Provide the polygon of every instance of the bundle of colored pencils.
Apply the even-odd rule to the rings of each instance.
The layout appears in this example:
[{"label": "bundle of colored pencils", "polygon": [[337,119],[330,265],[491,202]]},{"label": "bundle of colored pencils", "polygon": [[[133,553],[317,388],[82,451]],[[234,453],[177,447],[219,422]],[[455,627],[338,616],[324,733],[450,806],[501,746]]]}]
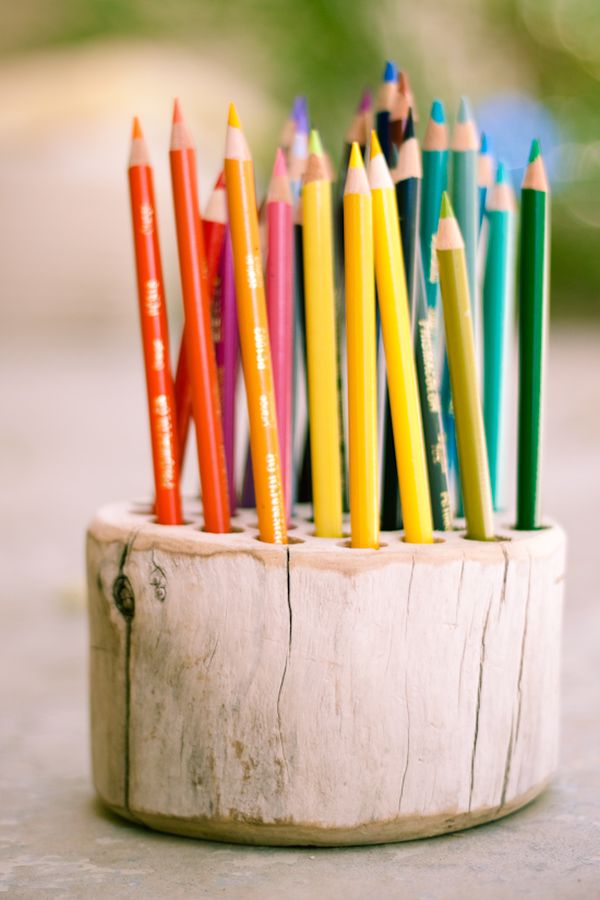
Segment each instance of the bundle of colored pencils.
[{"label": "bundle of colored pencils", "polygon": [[539,144],[534,139],[522,186],[519,267],[515,254],[517,206],[506,165],[493,162],[485,135],[480,140],[467,100],[461,100],[451,144],[441,101],[433,101],[421,151],[416,132],[416,109],[407,74],[387,62],[374,116],[369,92],[364,93],[348,131],[335,193],[333,167],[316,130],[310,130],[307,100],[297,97],[281,136],[265,201],[257,203],[252,157],[235,106],[229,109],[223,167],[201,219],[194,144],[177,100],[173,111],[170,158],[184,320],[175,380],[172,373],[151,163],[139,121],[135,118],[128,171],[154,473],[156,521],[164,525],[182,524],[180,477],[190,422],[195,432],[206,531],[227,532],[238,501],[235,455],[236,390],[240,357],[247,401],[249,461],[244,497],[256,505],[260,540],[284,544],[294,514],[308,514],[297,502],[310,499],[317,537],[342,538],[348,486],[351,547],[378,549],[381,530],[400,530],[408,543],[433,543],[435,532],[454,528],[453,510],[464,516],[468,539],[494,540],[494,511],[505,510],[507,465],[506,435],[513,339],[514,287],[518,284],[519,320],[518,436],[515,510],[517,529],[541,528],[540,456],[546,322],[548,311],[548,185]]}]

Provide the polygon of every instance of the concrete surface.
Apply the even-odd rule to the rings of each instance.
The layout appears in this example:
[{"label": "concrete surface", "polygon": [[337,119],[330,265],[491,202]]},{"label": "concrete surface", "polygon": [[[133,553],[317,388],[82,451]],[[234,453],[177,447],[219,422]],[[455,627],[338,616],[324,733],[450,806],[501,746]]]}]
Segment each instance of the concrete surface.
[{"label": "concrete surface", "polygon": [[0,565],[2,574],[0,674],[0,891],[14,898],[155,898],[203,897],[350,900],[361,898],[574,898],[600,898],[600,640],[599,553],[595,537],[600,499],[600,333],[555,331],[552,342],[545,478],[546,510],[566,526],[570,540],[564,639],[562,767],[552,788],[530,807],[500,822],[446,837],[399,845],[343,850],[252,849],[158,835],[109,816],[95,803],[89,773],[86,695],[86,627],[83,603],[83,538],[86,522],[98,505],[110,499],[145,494],[150,483],[142,375],[137,334],[127,340],[101,333],[61,340],[51,333],[30,338],[4,331],[0,355],[1,475]]}]

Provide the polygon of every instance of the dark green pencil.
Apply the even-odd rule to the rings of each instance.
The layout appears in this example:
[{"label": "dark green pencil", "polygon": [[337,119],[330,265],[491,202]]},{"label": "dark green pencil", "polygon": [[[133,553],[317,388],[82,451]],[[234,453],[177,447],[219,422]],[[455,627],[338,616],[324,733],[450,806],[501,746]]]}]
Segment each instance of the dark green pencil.
[{"label": "dark green pencil", "polygon": [[520,266],[519,271],[519,392],[517,486],[517,529],[528,530],[539,528],[541,523],[540,467],[542,404],[546,328],[548,312],[549,253],[548,202],[548,183],[539,144],[536,139],[532,145],[521,194]]}]

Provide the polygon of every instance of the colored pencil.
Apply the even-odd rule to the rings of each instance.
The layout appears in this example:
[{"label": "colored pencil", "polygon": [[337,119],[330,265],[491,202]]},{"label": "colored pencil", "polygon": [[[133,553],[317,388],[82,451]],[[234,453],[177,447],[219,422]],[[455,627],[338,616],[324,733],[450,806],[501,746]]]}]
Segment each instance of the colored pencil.
[{"label": "colored pencil", "polygon": [[213,297],[212,312],[213,331],[215,338],[215,351],[221,403],[224,443],[231,514],[235,511],[236,503],[235,476],[235,426],[236,390],[239,362],[239,343],[233,260],[230,231],[227,226],[217,281]]},{"label": "colored pencil", "polygon": [[497,169],[495,184],[489,195],[487,208],[488,232],[483,291],[484,377],[483,384],[483,410],[494,510],[503,509],[503,497],[505,461],[504,442],[506,426],[506,382],[511,369],[511,328],[514,304],[515,199],[505,167],[501,162]]},{"label": "colored pencil", "polygon": [[436,244],[441,293],[443,305],[447,352],[457,433],[457,440],[468,538],[485,541],[494,539],[494,529],[491,490],[482,411],[478,387],[471,305],[469,295],[469,283],[464,242],[446,191],[443,195]]},{"label": "colored pencil", "polygon": [[405,97],[407,113],[409,109],[412,110],[413,121],[416,125],[419,121],[419,117],[417,105],[414,96],[407,71],[404,69],[398,74],[398,87],[399,93]]},{"label": "colored pencil", "polygon": [[266,200],[267,251],[266,264],[266,293],[276,406],[283,489],[286,513],[286,522],[290,523],[292,502],[292,375],[293,353],[293,239],[292,198],[283,150],[278,149]]},{"label": "colored pencil", "polygon": [[479,208],[477,174],[479,142],[476,128],[467,99],[463,97],[460,102],[458,114],[452,138],[451,154],[452,158],[452,204],[465,247],[465,252],[474,335],[477,347],[479,323],[477,304],[476,260],[479,229]]},{"label": "colored pencil", "polygon": [[229,110],[225,154],[225,171],[229,219],[233,249],[240,342],[250,424],[250,441],[260,540],[272,543],[287,543],[287,530],[283,494],[273,378],[255,196],[253,163],[235,107],[232,103]]},{"label": "colored pencil", "polygon": [[153,182],[153,174],[148,152],[139,121],[134,118],[131,147],[128,169],[140,317],[151,439],[155,492],[155,511],[158,524],[174,525],[183,523],[179,482],[179,470],[173,382],[170,367],[169,339]]},{"label": "colored pencil", "polygon": [[536,139],[532,145],[521,193],[520,258],[519,285],[519,396],[517,482],[517,529],[529,530],[541,527],[541,492],[540,488],[541,454],[542,408],[549,284],[549,188],[539,143]]},{"label": "colored pencil", "polygon": [[397,85],[398,72],[394,62],[388,61],[385,66],[382,81],[380,85],[377,99],[376,122],[376,129],[381,148],[387,162],[391,163],[391,150],[392,144],[390,132],[390,117],[398,90]]},{"label": "colored pencil", "polygon": [[298,202],[301,193],[302,181],[308,158],[308,143],[309,127],[308,110],[305,98],[299,98],[300,103],[294,108],[295,128],[294,135],[289,154],[288,172],[294,205]]},{"label": "colored pencil", "polygon": [[287,156],[293,143],[296,127],[296,122],[301,109],[305,103],[305,99],[301,96],[297,95],[294,99],[290,114],[284,124],[279,145]]},{"label": "colored pencil", "polygon": [[412,543],[429,543],[433,541],[431,508],[423,432],[412,343],[407,285],[400,234],[400,223],[394,185],[375,133],[372,133],[368,175],[372,199],[374,235],[374,256],[377,290],[386,360],[388,385],[405,535],[405,541]]},{"label": "colored pencil", "polygon": [[170,160],[180,272],[185,315],[186,356],[189,369],[206,531],[220,533],[230,531],[230,520],[225,457],[215,357],[212,336],[205,253],[197,190],[195,151],[182,115],[180,105],[175,101],[170,152]]},{"label": "colored pencil", "polygon": [[428,308],[434,312],[434,340],[437,334],[437,326],[435,315],[438,306],[439,284],[437,277],[432,277],[432,250],[433,240],[437,232],[442,194],[447,188],[448,148],[448,135],[443,104],[437,98],[433,103],[423,142],[422,164],[423,170],[420,223],[420,238]]},{"label": "colored pencil", "polygon": [[479,230],[480,232],[484,220],[486,208],[486,201],[488,194],[494,183],[494,168],[493,159],[488,149],[488,142],[487,135],[482,132],[481,136],[479,152],[477,162],[477,171],[479,222]]},{"label": "colored pencil", "polygon": [[[400,90],[400,73],[398,80],[392,108],[390,112],[390,120],[389,127],[392,146],[398,148],[402,142],[408,114],[410,108],[408,99],[405,93]],[[392,165],[395,163],[391,155],[387,165]]]},{"label": "colored pencil", "polygon": [[379,544],[376,367],[376,345],[372,206],[369,186],[359,146],[356,142],[352,147],[344,195],[344,242],[345,246],[346,328],[348,363],[348,398],[351,546],[377,548]]},{"label": "colored pencil", "polygon": [[318,133],[313,130],[310,137],[309,156],[302,192],[305,314],[308,377],[312,487],[315,532],[318,537],[340,537],[342,533],[342,479],[341,475],[335,294],[334,287],[332,209],[331,186],[325,164],[323,150]]},{"label": "colored pencil", "polygon": [[[221,259],[226,227],[226,206],[225,187],[223,173],[220,173],[206,208],[202,224],[204,242],[209,303],[212,299],[217,277],[218,269]],[[192,413],[192,393],[186,354],[186,345],[185,334],[182,334],[175,377],[175,394],[180,465],[182,468],[185,457],[185,452]]]}]

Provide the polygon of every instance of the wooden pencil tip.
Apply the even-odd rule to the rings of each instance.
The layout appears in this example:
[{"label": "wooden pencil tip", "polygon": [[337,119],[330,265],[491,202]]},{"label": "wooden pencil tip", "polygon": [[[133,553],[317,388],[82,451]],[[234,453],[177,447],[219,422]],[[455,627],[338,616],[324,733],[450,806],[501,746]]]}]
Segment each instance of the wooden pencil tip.
[{"label": "wooden pencil tip", "polygon": [[382,154],[382,150],[375,130],[371,130],[370,151],[370,158],[372,159],[376,156]]},{"label": "wooden pencil tip", "polygon": [[180,103],[179,99],[175,98],[174,102],[172,124],[184,122]]},{"label": "wooden pencil tip", "polygon": [[275,159],[273,170],[273,177],[287,177],[287,167],[284,153],[281,147],[278,147],[276,154]]},{"label": "wooden pencil tip", "polygon": [[444,191],[442,195],[441,205],[440,212],[440,219],[454,218],[454,214],[448,193],[447,191]]},{"label": "wooden pencil tip", "polygon": [[139,119],[136,115],[133,119],[132,132],[132,140],[143,139],[143,134],[140,123]]},{"label": "wooden pencil tip", "polygon": [[229,106],[228,121],[228,126],[237,128],[241,130],[242,126],[234,103],[232,101]]},{"label": "wooden pencil tip", "polygon": [[541,155],[541,148],[540,143],[538,139],[534,139],[532,142],[529,157],[527,162],[532,163],[537,157]]},{"label": "wooden pencil tip", "polygon": [[312,129],[310,133],[309,145],[308,149],[310,154],[313,154],[319,156],[323,156],[323,148],[319,133],[316,129]]},{"label": "wooden pencil tip", "polygon": [[350,156],[348,166],[349,169],[356,168],[364,168],[364,165],[362,156],[358,142],[354,141],[352,144]]}]

